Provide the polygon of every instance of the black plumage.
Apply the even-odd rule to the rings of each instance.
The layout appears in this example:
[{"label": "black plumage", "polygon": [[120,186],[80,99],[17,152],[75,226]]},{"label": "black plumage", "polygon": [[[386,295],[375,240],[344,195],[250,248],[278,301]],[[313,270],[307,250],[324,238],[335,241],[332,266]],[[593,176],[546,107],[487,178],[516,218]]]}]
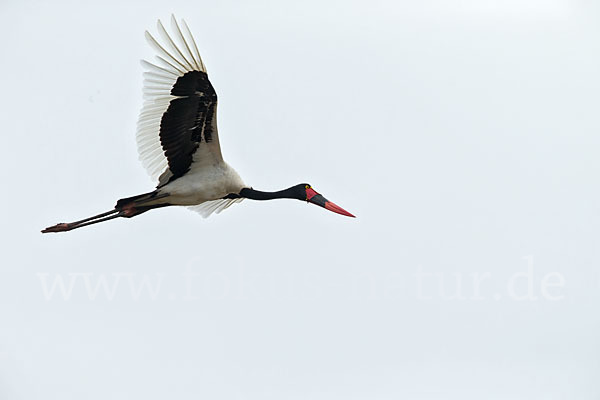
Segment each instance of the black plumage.
[{"label": "black plumage", "polygon": [[159,134],[161,145],[168,162],[168,167],[172,175],[169,179],[169,182],[182,176],[189,171],[195,153],[202,140],[209,144],[213,139],[213,131],[216,127],[215,114],[217,103],[217,95],[205,72],[199,71],[190,71],[179,77],[171,90],[170,94],[178,97],[170,102],[166,112],[162,115]]}]

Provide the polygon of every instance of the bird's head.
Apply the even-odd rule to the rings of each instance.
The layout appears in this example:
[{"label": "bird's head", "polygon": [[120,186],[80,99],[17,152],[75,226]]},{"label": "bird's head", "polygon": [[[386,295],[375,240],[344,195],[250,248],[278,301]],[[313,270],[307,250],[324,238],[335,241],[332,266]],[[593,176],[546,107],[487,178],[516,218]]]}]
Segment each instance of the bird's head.
[{"label": "bird's head", "polygon": [[297,185],[292,188],[294,193],[294,198],[314,204],[322,207],[330,211],[343,215],[351,217],[355,217],[354,215],[348,212],[334,203],[328,200],[323,196],[314,190],[314,189],[310,184],[306,183],[302,183]]}]

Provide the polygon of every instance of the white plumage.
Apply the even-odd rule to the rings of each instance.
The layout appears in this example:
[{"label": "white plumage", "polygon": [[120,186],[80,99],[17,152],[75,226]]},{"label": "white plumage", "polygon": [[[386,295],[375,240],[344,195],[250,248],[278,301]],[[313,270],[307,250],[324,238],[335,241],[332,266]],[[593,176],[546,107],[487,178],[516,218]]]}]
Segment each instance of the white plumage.
[{"label": "white plumage", "polygon": [[162,116],[167,110],[172,100],[179,97],[171,94],[171,90],[179,78],[191,71],[207,72],[198,50],[196,43],[185,21],[181,21],[181,29],[174,16],[171,16],[171,26],[178,43],[169,35],[159,19],[157,26],[162,42],[157,41],[147,30],[145,33],[146,39],[157,52],[156,59],[160,66],[143,60],[142,64],[146,70],[144,74],[144,103],[138,121],[136,138],[140,161],[151,177],[158,181],[158,193],[169,193],[167,199],[170,204],[189,206],[206,218],[214,212],[218,213],[243,199],[222,199],[229,193],[237,193],[244,187],[244,183],[236,171],[223,160],[219,142],[215,111],[213,118],[212,142],[202,142],[194,154],[190,170],[183,176],[171,182],[167,182],[172,175],[168,168],[168,160],[163,149],[159,135]]},{"label": "white plumage", "polygon": [[142,59],[142,65],[145,69],[143,86],[144,104],[139,116],[136,137],[140,161],[153,180],[158,180],[160,176],[167,169],[167,159],[164,154],[159,135],[161,118],[167,109],[171,100],[177,97],[169,94],[176,81],[187,72],[197,70],[207,73],[201,58],[198,49],[186,23],[182,20],[182,25],[188,36],[187,41],[184,37],[174,16],[171,16],[171,23],[174,29],[178,34],[177,36],[188,53],[188,57],[191,62],[186,59],[165,30],[159,19],[157,23],[158,30],[165,42],[178,50],[173,51],[178,57],[174,56],[162,47],[147,30],[145,36],[149,44],[157,51],[156,59],[161,67]]}]

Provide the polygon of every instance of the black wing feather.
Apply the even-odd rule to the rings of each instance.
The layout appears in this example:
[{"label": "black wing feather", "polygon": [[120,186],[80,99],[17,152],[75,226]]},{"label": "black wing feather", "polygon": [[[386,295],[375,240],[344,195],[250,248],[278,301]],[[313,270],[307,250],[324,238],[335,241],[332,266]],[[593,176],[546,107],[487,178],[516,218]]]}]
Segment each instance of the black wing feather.
[{"label": "black wing feather", "polygon": [[199,71],[190,71],[179,77],[171,90],[170,94],[178,97],[170,102],[168,107],[161,119],[159,136],[163,150],[168,162],[169,169],[172,175],[169,179],[169,182],[182,176],[189,171],[194,155],[202,140],[209,144],[213,139],[213,124],[217,102],[217,95],[205,72]]}]

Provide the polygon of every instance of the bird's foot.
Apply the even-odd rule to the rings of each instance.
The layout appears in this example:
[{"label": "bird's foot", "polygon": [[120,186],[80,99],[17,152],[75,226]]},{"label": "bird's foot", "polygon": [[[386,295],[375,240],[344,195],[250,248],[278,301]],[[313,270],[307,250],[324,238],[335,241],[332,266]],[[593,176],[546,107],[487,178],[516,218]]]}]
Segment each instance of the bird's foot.
[{"label": "bird's foot", "polygon": [[42,233],[63,232],[72,229],[72,224],[66,223],[60,223],[53,226],[49,227],[48,227],[41,231]]}]

